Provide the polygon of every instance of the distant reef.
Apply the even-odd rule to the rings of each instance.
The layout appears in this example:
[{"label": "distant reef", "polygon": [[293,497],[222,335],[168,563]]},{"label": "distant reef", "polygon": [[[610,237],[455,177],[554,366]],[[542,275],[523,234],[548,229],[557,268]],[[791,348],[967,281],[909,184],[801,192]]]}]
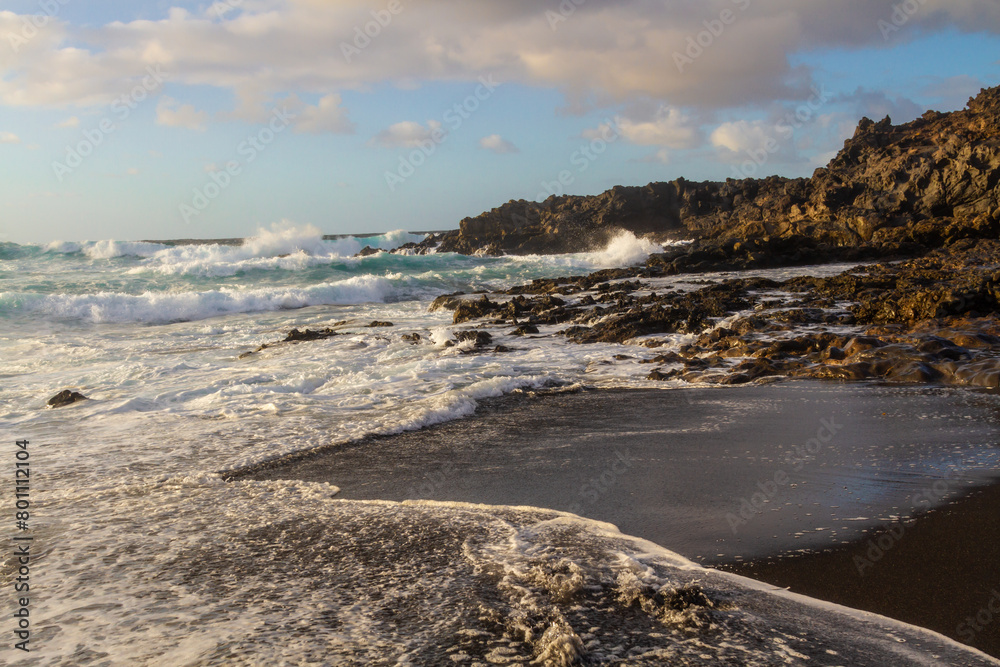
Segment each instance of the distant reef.
[{"label": "distant reef", "polygon": [[729,179],[724,182],[694,182],[683,179],[637,187],[618,186],[596,196],[552,196],[542,202],[517,200],[461,221],[459,229],[432,236],[420,246],[461,253],[494,255],[577,252],[600,247],[622,229],[659,240],[688,239],[694,241],[681,258],[678,252],[657,261],[680,263],[675,268],[682,271],[725,266],[736,268],[823,260],[916,255],[967,238],[997,238],[1000,222],[1000,87],[993,87],[970,99],[967,109],[949,113],[930,111],[910,123],[894,126],[888,117],[878,122],[863,118],[838,155],[810,178]]}]

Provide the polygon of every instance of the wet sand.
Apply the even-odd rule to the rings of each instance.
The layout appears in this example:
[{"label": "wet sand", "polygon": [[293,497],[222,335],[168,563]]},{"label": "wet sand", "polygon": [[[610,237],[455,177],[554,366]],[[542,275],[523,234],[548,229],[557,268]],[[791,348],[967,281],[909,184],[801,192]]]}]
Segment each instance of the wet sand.
[{"label": "wet sand", "polygon": [[[970,531],[985,511],[1000,516],[1000,491],[970,505],[947,505],[1000,476],[1000,449],[997,444],[1000,403],[997,396],[956,389],[806,382],[784,382],[750,387],[597,391],[550,395],[512,395],[484,403],[473,417],[413,432],[371,438],[239,472],[239,477],[320,481],[338,485],[343,499],[424,499],[554,508],[613,523],[626,533],[647,538],[689,558],[710,565],[733,566],[737,571],[811,595],[927,626],[964,642],[956,619],[977,613],[1000,582],[999,560],[977,542],[997,542],[996,523],[983,520],[979,541]],[[852,557],[876,532],[898,518],[923,517],[905,530],[896,547],[859,577]],[[836,550],[768,564],[769,556]],[[975,632],[976,645],[986,649],[991,630]],[[917,531],[928,520],[937,528]],[[960,536],[965,547],[952,544]]]},{"label": "wet sand", "polygon": [[911,523],[879,531],[854,543],[822,553],[781,558],[771,557],[747,563],[723,565],[723,569],[778,585],[806,595],[878,613],[931,629],[1000,658],[1000,483],[973,492],[941,508],[924,514]]}]

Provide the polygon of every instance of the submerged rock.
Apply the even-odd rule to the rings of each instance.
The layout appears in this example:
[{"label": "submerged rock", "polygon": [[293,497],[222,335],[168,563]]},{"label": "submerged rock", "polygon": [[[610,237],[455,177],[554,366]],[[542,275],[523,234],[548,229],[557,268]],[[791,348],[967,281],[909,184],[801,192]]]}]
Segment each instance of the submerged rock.
[{"label": "submerged rock", "polygon": [[485,347],[492,343],[493,339],[491,335],[485,331],[475,330],[463,330],[455,333],[455,338],[459,343],[469,341],[473,341],[473,347],[478,348]]},{"label": "submerged rock", "polygon": [[[238,358],[243,359],[269,348],[282,344],[322,340],[340,334],[334,328],[329,327],[319,330],[312,330],[308,329],[300,330],[296,328],[292,329],[283,340],[268,343],[264,343],[254,350],[241,353]],[[338,322],[335,326],[346,324],[346,322]]]},{"label": "submerged rock", "polygon": [[338,335],[338,332],[331,328],[326,328],[319,330],[314,330],[306,329],[301,331],[297,329],[293,329],[288,333],[286,337],[282,342],[296,342],[320,340]]},{"label": "submerged rock", "polygon": [[55,408],[63,407],[77,402],[90,399],[78,392],[66,389],[58,393],[47,401],[47,405],[50,407]]}]

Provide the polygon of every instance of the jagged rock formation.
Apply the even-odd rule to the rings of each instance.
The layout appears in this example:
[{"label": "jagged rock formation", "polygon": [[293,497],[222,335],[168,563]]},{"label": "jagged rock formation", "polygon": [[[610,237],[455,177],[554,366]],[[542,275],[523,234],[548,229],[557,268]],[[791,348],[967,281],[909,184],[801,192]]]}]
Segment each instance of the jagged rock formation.
[{"label": "jagged rock formation", "polygon": [[597,196],[553,196],[540,203],[513,200],[476,217],[462,220],[458,231],[447,233],[443,236],[439,250],[469,254],[485,251],[490,254],[538,254],[582,251],[604,245],[614,233],[624,228],[640,235],[677,231],[683,237],[680,212],[683,202],[678,197],[678,188],[672,183],[653,183],[643,187],[618,186]]},{"label": "jagged rock formation", "polygon": [[89,400],[89,398],[78,392],[66,389],[51,397],[47,402],[48,407],[56,408],[63,407],[80,401]]},{"label": "jagged rock formation", "polygon": [[767,246],[778,239],[827,248],[867,246],[885,250],[884,256],[916,244],[928,249],[963,238],[996,237],[1000,228],[1000,86],[982,91],[964,110],[946,114],[930,111],[910,123],[894,127],[888,117],[878,122],[865,118],[837,156],[808,179],[767,178],[695,183],[683,179],[639,187],[616,187],[597,196],[552,196],[542,202],[513,201],[461,223],[459,230],[434,238],[440,250],[466,253],[515,254],[582,251],[600,245],[620,229],[663,237],[699,239],[701,248],[720,248],[733,241],[756,241],[764,247],[748,250],[767,253]]}]

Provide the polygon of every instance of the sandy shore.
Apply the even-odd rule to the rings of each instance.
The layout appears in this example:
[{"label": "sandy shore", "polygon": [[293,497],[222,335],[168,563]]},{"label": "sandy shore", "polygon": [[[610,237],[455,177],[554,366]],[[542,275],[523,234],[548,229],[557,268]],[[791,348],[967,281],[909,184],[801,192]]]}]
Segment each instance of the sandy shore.
[{"label": "sandy shore", "polygon": [[785,587],[803,594],[878,613],[931,629],[1000,658],[1000,483],[975,491],[941,508],[927,512],[913,521],[894,525],[848,545],[821,553],[781,558],[771,557],[740,564],[724,565],[723,569]]},{"label": "sandy shore", "polygon": [[[257,479],[296,479],[336,483],[344,499],[426,499],[554,508],[613,523],[624,532],[650,539],[693,560],[734,570],[814,596],[923,625],[996,654],[997,621],[968,636],[958,624],[989,605],[992,588],[1000,589],[999,488],[953,505],[947,504],[993,482],[998,466],[996,397],[962,390],[809,382],[785,382],[740,388],[592,391],[540,396],[512,395],[484,404],[473,417],[413,432],[373,438],[278,461],[238,474]],[[913,518],[886,553],[860,575],[854,557],[898,517]],[[804,552],[812,554],[774,561],[773,556]]]}]

